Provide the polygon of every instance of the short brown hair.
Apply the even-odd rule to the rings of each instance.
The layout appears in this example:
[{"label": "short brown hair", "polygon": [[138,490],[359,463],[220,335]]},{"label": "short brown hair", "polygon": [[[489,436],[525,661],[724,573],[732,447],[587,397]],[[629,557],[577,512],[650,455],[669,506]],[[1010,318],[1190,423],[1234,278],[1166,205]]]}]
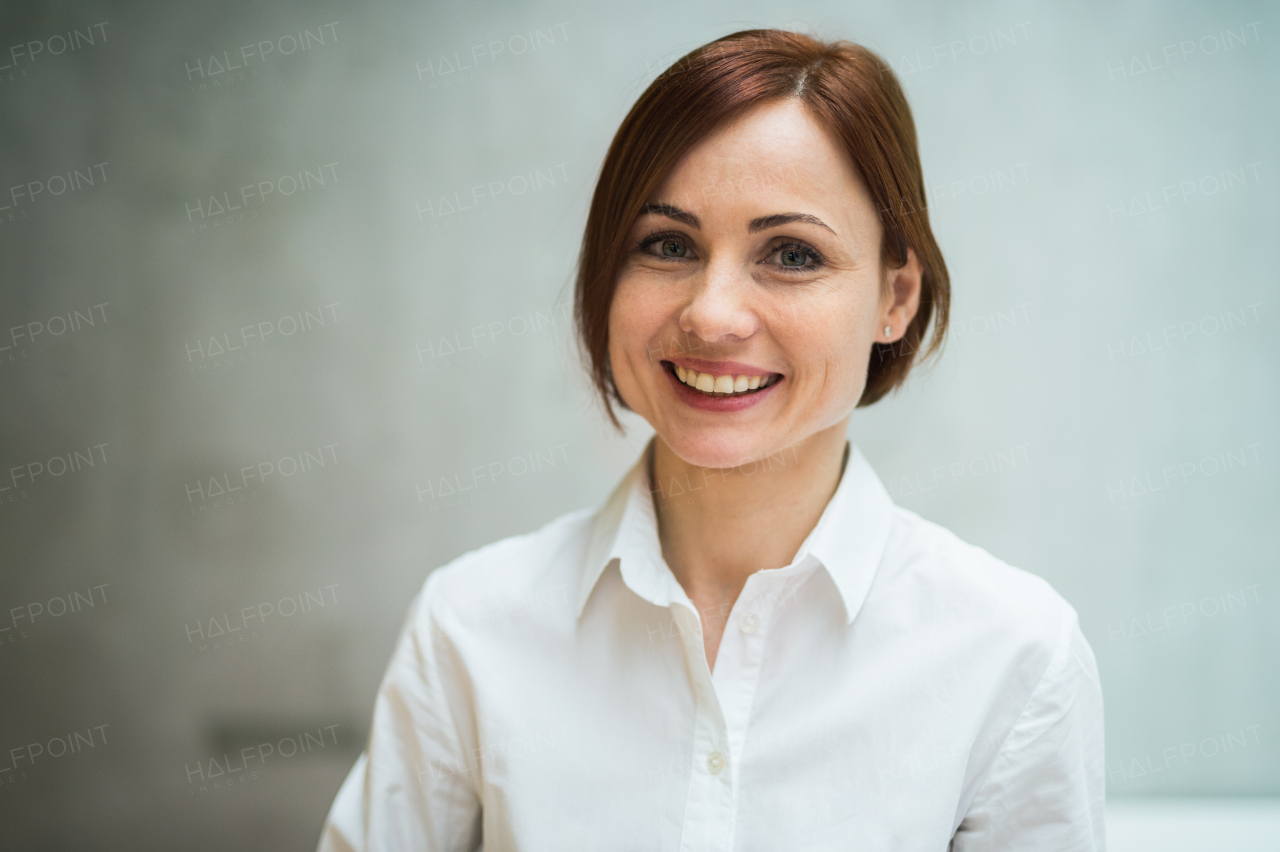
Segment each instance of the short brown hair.
[{"label": "short brown hair", "polygon": [[[613,380],[609,359],[609,314],[626,248],[626,237],[647,201],[682,156],[711,133],[750,108],[776,99],[799,98],[843,147],[868,187],[883,229],[881,256],[896,268],[907,262],[907,247],[913,249],[923,269],[919,310],[898,344],[875,344],[859,406],[872,404],[904,381],[918,354],[922,359],[938,351],[946,331],[950,292],[947,268],[929,225],[926,195],[913,120],[904,94],[890,67],[870,49],[845,41],[826,43],[805,35],[780,30],[750,30],[731,34],[692,51],[657,77],[627,114],[608,149],[590,206],[579,260],[575,296],[575,315],[580,343],[594,384],[613,423],[621,428],[611,403],[626,407]],[[934,333],[922,353],[921,344],[935,315]]]}]

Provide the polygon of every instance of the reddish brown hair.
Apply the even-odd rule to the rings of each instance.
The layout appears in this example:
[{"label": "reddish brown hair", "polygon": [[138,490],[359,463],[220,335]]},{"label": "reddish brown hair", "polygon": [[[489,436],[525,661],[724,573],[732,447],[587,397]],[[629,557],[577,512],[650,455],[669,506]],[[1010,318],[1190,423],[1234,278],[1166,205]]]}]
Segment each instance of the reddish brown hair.
[{"label": "reddish brown hair", "polygon": [[[630,230],[648,200],[682,156],[718,128],[754,106],[784,98],[799,98],[844,149],[867,185],[883,229],[881,260],[896,269],[907,261],[907,247],[913,249],[923,268],[919,310],[901,340],[894,344],[875,344],[859,406],[869,405],[903,382],[916,359],[936,353],[946,332],[950,291],[946,266],[928,223],[925,191],[914,124],[905,96],[891,68],[871,50],[845,41],[825,43],[804,35],[776,29],[736,32],[694,50],[656,78],[626,116],[608,149],[590,207],[577,272],[575,310],[579,339],[592,378],[613,423],[621,428],[611,403],[626,407],[613,380],[609,359],[609,314]],[[932,320],[935,331],[923,353],[920,348]]]}]

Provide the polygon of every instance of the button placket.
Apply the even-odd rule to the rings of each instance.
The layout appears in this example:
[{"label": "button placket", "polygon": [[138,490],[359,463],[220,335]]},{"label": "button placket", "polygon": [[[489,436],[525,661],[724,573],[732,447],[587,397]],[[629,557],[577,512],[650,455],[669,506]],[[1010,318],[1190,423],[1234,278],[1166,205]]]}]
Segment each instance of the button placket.
[{"label": "button placket", "polygon": [[[737,635],[729,642],[729,636],[721,647],[732,646],[735,652],[724,662],[733,664],[732,673],[727,668],[723,673],[722,685],[727,687],[731,678],[734,685],[733,690],[725,689],[722,698],[722,711],[726,720],[728,755],[741,756],[747,733],[751,711],[763,661],[766,626],[779,596],[778,590],[787,586],[788,578],[766,574],[757,574],[750,577],[739,599],[740,611],[734,611],[732,618],[737,627]],[[737,765],[729,767],[732,775],[737,776]],[[721,673],[719,659],[716,673]]]},{"label": "button placket", "polygon": [[680,846],[682,852],[700,852],[711,849],[725,849],[732,835],[734,796],[731,773],[724,772],[728,765],[727,728],[721,703],[714,687],[706,661],[700,620],[692,605],[682,601],[670,607],[678,622],[687,626],[680,635],[694,690],[696,709],[692,770]]}]

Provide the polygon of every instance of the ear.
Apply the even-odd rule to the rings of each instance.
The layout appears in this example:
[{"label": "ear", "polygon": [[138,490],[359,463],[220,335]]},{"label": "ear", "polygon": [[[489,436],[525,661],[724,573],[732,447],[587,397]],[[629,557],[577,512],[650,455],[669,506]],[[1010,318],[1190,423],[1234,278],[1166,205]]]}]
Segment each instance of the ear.
[{"label": "ear", "polygon": [[[907,261],[900,268],[884,270],[881,293],[880,317],[876,328],[875,341],[882,343],[893,343],[902,338],[918,310],[922,284],[922,267],[914,251],[908,247]],[[885,333],[886,326],[890,328],[890,333]]]}]

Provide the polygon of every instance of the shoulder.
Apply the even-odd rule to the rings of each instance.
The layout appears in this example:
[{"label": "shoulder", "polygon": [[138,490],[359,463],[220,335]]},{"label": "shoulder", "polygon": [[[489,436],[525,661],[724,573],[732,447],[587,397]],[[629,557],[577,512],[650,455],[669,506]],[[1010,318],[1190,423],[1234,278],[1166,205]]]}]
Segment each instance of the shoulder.
[{"label": "shoulder", "polygon": [[894,570],[918,576],[939,587],[969,598],[1009,602],[1032,617],[1061,613],[1071,607],[1045,580],[1029,572],[1008,564],[981,547],[968,543],[946,528],[923,518],[911,511],[896,506],[887,549],[893,557]]},{"label": "shoulder", "polygon": [[1039,679],[1057,659],[1068,653],[1079,632],[1076,610],[1042,577],[1008,564],[982,548],[964,541],[949,530],[895,505],[892,527],[877,583],[884,599],[914,612],[902,616],[937,629],[956,654],[979,656],[995,669],[1017,670],[1021,678]]},{"label": "shoulder", "polygon": [[532,532],[505,538],[464,554],[431,572],[425,580],[417,602],[418,615],[436,623],[474,623],[502,613],[517,614],[520,609],[556,607],[571,600],[577,585],[597,508],[585,508],[561,516]]}]

